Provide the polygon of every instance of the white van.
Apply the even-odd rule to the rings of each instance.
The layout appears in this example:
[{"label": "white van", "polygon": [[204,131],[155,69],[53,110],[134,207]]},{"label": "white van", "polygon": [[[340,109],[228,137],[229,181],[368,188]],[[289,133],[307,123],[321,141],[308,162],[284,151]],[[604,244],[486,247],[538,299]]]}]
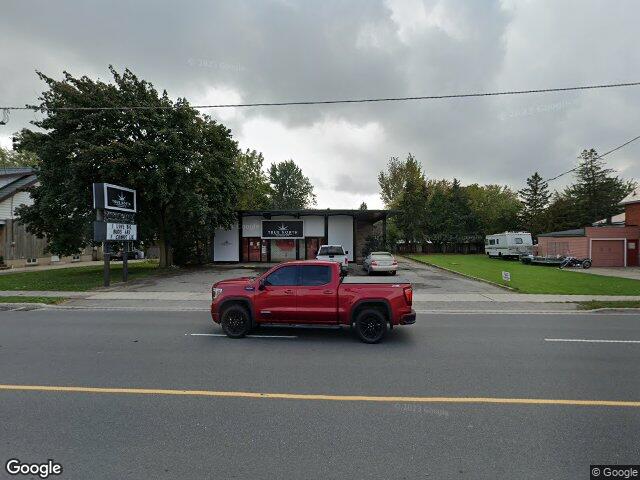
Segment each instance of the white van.
[{"label": "white van", "polygon": [[528,232],[504,232],[499,234],[487,235],[485,239],[485,252],[490,257],[514,258],[518,258],[522,255],[530,255],[533,251],[532,235]]}]

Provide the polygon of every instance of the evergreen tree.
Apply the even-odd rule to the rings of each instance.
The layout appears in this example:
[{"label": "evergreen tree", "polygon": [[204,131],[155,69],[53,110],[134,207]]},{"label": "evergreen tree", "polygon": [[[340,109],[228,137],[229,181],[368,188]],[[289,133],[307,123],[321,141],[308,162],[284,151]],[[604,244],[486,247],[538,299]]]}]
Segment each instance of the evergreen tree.
[{"label": "evergreen tree", "polygon": [[551,195],[548,189],[548,185],[537,171],[526,180],[528,186],[518,191],[522,204],[522,208],[520,216],[520,221],[523,228],[531,233],[534,237],[545,230],[546,224],[546,216],[545,212],[550,200]]},{"label": "evergreen tree", "polygon": [[574,201],[576,209],[575,213],[580,226],[589,225],[596,221],[621,213],[622,208],[617,204],[634,189],[635,183],[631,181],[626,181],[614,176],[614,169],[606,168],[604,162],[598,155],[595,149],[582,151],[581,161],[575,173],[576,181],[566,192]]}]

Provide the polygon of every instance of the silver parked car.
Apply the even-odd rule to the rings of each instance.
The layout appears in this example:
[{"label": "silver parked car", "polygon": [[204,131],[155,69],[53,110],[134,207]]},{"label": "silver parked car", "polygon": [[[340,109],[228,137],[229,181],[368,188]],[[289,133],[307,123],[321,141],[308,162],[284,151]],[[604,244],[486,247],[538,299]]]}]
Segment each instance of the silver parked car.
[{"label": "silver parked car", "polygon": [[366,273],[370,274],[374,272],[389,272],[392,276],[396,274],[398,264],[392,253],[379,251],[377,252],[372,252],[366,256],[363,263],[363,267]]}]

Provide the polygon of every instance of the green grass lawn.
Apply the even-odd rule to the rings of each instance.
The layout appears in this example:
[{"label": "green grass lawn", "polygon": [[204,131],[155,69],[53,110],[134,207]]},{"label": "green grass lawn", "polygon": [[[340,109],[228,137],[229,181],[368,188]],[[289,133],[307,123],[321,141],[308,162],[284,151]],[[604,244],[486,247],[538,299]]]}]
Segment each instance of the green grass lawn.
[{"label": "green grass lawn", "polygon": [[34,303],[53,304],[57,304],[61,303],[67,299],[63,297],[51,297],[29,296],[4,296],[0,298],[0,303]]},{"label": "green grass lawn", "polygon": [[[525,265],[517,261],[497,259],[491,259],[484,255],[437,254],[423,255],[407,255],[405,256],[421,262],[442,267],[461,273],[511,287],[521,293],[544,294],[615,295],[640,295],[640,281],[630,279],[573,272],[567,269],[561,270],[556,267],[544,266]],[[502,271],[508,271],[511,275],[511,282],[502,281]]]},{"label": "green grass lawn", "polygon": [[[103,285],[103,266],[101,264],[93,266],[62,268],[29,272],[9,273],[0,275],[0,290],[10,291],[21,290],[27,290],[40,291],[44,290],[57,291],[86,291]],[[160,271],[157,262],[153,261],[129,263],[129,281],[151,275]],[[122,262],[111,263],[111,283],[114,284],[122,281]]]}]

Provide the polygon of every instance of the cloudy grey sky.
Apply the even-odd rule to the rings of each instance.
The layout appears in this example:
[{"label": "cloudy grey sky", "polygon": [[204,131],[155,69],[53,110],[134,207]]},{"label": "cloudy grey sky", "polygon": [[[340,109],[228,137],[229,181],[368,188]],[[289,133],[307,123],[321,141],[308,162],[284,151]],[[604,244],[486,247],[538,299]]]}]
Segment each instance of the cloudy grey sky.
[{"label": "cloudy grey sky", "polygon": [[[640,16],[639,1],[486,0],[214,1],[64,1],[3,0],[0,9],[0,104],[22,105],[34,101],[44,88],[34,70],[59,77],[63,70],[109,80],[108,64],[120,69],[127,67],[174,97],[186,96],[193,104],[286,101],[443,94],[640,81],[640,51],[637,47],[637,20]],[[355,208],[364,200],[372,207],[380,207],[376,176],[391,156],[417,155],[429,177],[458,177],[465,183],[505,183],[517,188],[534,169],[547,178],[574,166],[581,148],[594,147],[602,152],[640,134],[640,86],[613,90],[476,99],[323,106],[276,107],[214,110],[208,112],[231,128],[241,147],[262,150],[268,163],[293,158],[315,184],[319,207]],[[640,141],[608,157],[610,165],[626,177],[640,178]],[[9,146],[11,135],[35,118],[32,112],[13,112],[9,124],[0,127],[0,145]]]}]

